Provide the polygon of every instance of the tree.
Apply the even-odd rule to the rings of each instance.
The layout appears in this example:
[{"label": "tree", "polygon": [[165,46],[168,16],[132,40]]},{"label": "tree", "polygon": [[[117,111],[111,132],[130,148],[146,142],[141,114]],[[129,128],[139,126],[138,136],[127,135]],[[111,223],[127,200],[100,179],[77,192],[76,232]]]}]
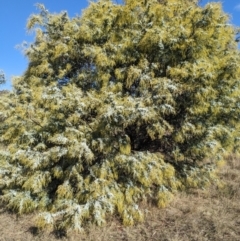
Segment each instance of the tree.
[{"label": "tree", "polygon": [[[1,70],[0,71],[0,85],[5,83],[6,81],[4,72]],[[8,92],[4,90],[0,90],[0,98],[4,98],[2,97]],[[3,117],[3,113],[1,112],[2,110],[1,106],[2,107],[1,105],[0,108],[0,122],[2,122],[4,118]]]},{"label": "tree", "polygon": [[3,71],[0,70],[0,84],[6,83],[5,82],[5,76],[3,72]]},{"label": "tree", "polygon": [[36,31],[36,41],[24,50],[30,62],[25,73],[14,80],[14,87],[8,102],[4,108],[4,123],[0,126],[1,141],[8,149],[0,152],[1,161],[0,186],[2,193],[1,199],[6,203],[8,208],[21,214],[36,211],[40,212],[37,221],[39,227],[49,226],[59,229],[70,229],[81,230],[88,221],[100,225],[106,222],[109,215],[117,213],[126,226],[143,220],[143,215],[137,204],[144,200],[155,202],[159,207],[163,207],[168,203],[175,191],[193,187],[204,187],[212,181],[216,181],[215,168],[228,152],[237,151],[239,135],[239,80],[240,74],[239,63],[240,57],[235,40],[235,30],[228,22],[228,17],[222,10],[220,3],[210,3],[203,7],[190,0],[168,0],[161,2],[154,0],[126,0],[123,5],[115,4],[109,0],[101,0],[90,4],[80,17],[70,19],[65,11],[59,14],[50,14],[43,5],[38,5],[40,13],[29,17],[28,28]]}]

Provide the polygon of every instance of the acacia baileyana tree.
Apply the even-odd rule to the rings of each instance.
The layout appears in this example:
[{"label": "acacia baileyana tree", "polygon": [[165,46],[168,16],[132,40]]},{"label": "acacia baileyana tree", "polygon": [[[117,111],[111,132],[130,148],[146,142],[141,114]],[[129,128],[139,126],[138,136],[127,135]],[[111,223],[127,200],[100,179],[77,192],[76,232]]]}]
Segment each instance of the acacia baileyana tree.
[{"label": "acacia baileyana tree", "polygon": [[0,72],[0,84],[4,84],[5,82],[5,76],[3,71],[1,69]]},{"label": "acacia baileyana tree", "polygon": [[13,90],[7,97],[1,100],[1,117],[5,119],[0,125],[1,142],[7,148],[0,152],[0,180],[1,198],[8,208],[14,210],[20,214],[38,211],[37,223],[39,227],[49,226],[58,229],[70,229],[81,230],[86,223],[104,224],[110,215],[117,214],[126,226],[143,220],[143,214],[137,205],[143,200],[152,201],[162,208],[166,205],[175,191],[191,187],[204,187],[213,180],[217,180],[214,170],[218,162],[223,160],[225,154],[237,149],[239,136],[240,56],[235,39],[236,30],[228,23],[228,16],[223,12],[220,3],[210,3],[203,7],[191,0],[167,0],[163,1],[151,0],[126,0],[122,6],[108,0],[93,1],[83,12],[82,16],[70,19],[65,11],[59,14],[50,14],[43,5],[39,5],[40,13],[30,17],[27,25],[29,30],[35,30],[36,36],[35,42],[24,50],[30,64],[23,76],[15,78]]}]

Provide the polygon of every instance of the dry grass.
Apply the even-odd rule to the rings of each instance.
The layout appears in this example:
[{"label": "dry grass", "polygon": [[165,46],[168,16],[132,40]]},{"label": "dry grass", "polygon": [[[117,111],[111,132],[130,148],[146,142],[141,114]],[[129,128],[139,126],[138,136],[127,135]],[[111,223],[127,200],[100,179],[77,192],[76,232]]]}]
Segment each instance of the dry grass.
[{"label": "dry grass", "polygon": [[106,227],[101,228],[97,227],[89,227],[85,234],[70,234],[66,237],[64,233],[59,233],[39,232],[33,225],[33,215],[28,216],[18,217],[5,211],[3,206],[0,210],[0,241],[25,241],[40,240],[38,241],[63,240],[108,241],[116,240],[129,241],[135,240],[140,241],[153,240],[160,241],[209,241],[213,240],[220,241],[240,241],[240,160],[232,156],[230,157],[227,165],[220,171],[220,175],[225,184],[223,188],[219,189],[213,185],[209,190],[196,190],[189,193],[179,193],[169,207],[160,210],[155,207],[145,206],[145,222],[133,227],[124,227],[115,219],[111,220]]}]

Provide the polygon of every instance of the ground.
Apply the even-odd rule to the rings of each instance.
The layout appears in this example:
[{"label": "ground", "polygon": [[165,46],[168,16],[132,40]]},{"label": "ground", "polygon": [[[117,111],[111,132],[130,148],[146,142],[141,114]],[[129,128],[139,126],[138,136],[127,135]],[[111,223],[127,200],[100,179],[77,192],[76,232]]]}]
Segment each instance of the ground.
[{"label": "ground", "polygon": [[40,241],[67,240],[71,241],[75,240],[94,241],[119,241],[117,240],[127,241],[186,241],[240,241],[240,159],[233,155],[228,158],[227,163],[220,171],[220,176],[225,185],[220,189],[213,185],[208,190],[193,190],[187,193],[178,193],[167,208],[161,209],[145,204],[140,205],[145,211],[145,219],[144,223],[131,227],[123,227],[120,223],[117,218],[113,218],[105,227],[88,227],[85,233],[82,234],[70,233],[66,235],[64,232],[53,233],[46,231],[39,231],[34,225],[34,215],[30,215],[18,217],[14,214],[7,212],[3,206],[1,206],[0,213],[0,241]]}]

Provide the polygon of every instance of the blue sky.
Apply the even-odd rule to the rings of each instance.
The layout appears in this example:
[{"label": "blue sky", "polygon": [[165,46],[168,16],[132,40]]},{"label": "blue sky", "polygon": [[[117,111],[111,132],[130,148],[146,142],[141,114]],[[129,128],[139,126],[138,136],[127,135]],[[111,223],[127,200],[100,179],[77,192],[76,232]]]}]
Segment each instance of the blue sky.
[{"label": "blue sky", "polygon": [[[52,13],[58,13],[64,10],[68,11],[68,16],[73,17],[81,14],[82,10],[88,6],[89,2],[85,0],[15,0],[0,0],[0,67],[4,72],[6,74],[7,82],[5,85],[0,86],[0,90],[3,89],[10,89],[11,83],[10,81],[12,76],[20,75],[24,72],[27,67],[27,59],[16,46],[20,44],[24,41],[31,42],[33,41],[34,35],[32,34],[28,34],[26,30],[26,24],[27,20],[32,13],[36,13],[38,12],[35,5],[38,2],[43,3],[48,10]],[[228,13],[232,16],[231,19],[232,24],[240,26],[240,0],[222,0],[224,11]],[[200,5],[204,5],[207,3],[213,1],[207,0],[202,0]],[[121,0],[117,1],[121,3]]]}]

